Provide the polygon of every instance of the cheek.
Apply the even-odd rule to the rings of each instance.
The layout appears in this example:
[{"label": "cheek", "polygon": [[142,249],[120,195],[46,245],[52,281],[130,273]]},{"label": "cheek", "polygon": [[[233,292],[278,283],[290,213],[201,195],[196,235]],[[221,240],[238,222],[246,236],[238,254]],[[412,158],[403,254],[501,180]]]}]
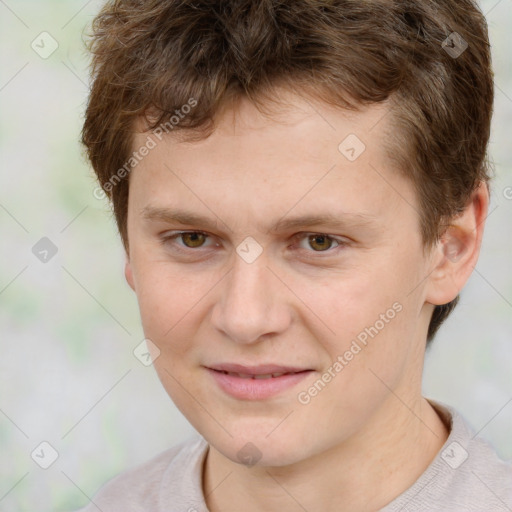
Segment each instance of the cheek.
[{"label": "cheek", "polygon": [[328,355],[327,363],[332,366],[341,356],[343,369],[337,366],[338,371],[343,373],[343,386],[349,386],[357,395],[362,390],[361,383],[366,380],[375,381],[375,376],[371,374],[370,369],[385,380],[394,380],[407,359],[411,339],[414,335],[414,327],[417,321],[417,300],[411,292],[412,286],[406,272],[398,273],[398,266],[393,271],[382,261],[382,267],[375,265],[352,274],[311,286],[306,303],[322,321],[316,321],[315,335]]},{"label": "cheek", "polygon": [[148,262],[134,269],[137,273],[138,282],[137,297],[145,335],[155,343],[161,351],[169,350],[175,353],[182,353],[190,344],[188,336],[178,334],[183,332],[184,326],[190,326],[191,319],[197,314],[201,306],[201,300],[212,286],[209,281],[186,278],[171,269],[168,264],[164,264],[157,262]]},{"label": "cheek", "polygon": [[[333,274],[322,280],[305,280],[297,281],[296,288],[299,296],[318,319],[318,325],[324,324],[324,334],[330,333],[339,343],[356,337],[364,328],[374,324],[382,314],[392,307],[395,302],[400,300],[403,295],[400,284],[394,279],[389,279],[389,271],[379,270],[375,265],[370,268],[360,268],[341,274]],[[392,310],[390,316],[394,315]]]},{"label": "cheek", "polygon": [[184,278],[183,273],[175,272],[168,263],[160,263],[156,261],[147,261],[144,266],[136,267],[138,274],[138,297],[141,319],[145,337],[150,339],[158,348],[160,352],[154,363],[154,367],[163,386],[177,407],[188,416],[196,413],[194,402],[190,400],[190,396],[201,396],[203,392],[201,388],[201,379],[197,378],[197,368],[191,362],[195,359],[198,337],[196,332],[200,325],[200,316],[205,314],[204,301],[205,294],[213,285],[209,280]]}]

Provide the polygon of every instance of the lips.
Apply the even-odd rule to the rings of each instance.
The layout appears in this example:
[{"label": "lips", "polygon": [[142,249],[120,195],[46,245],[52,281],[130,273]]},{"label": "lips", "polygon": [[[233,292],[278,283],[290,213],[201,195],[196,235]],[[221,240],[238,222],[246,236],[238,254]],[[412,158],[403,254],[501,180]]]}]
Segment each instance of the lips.
[{"label": "lips", "polygon": [[235,398],[242,400],[264,400],[280,394],[294,387],[306,377],[314,371],[310,369],[271,364],[255,366],[247,366],[238,364],[226,363],[206,367],[216,383],[223,392]]}]

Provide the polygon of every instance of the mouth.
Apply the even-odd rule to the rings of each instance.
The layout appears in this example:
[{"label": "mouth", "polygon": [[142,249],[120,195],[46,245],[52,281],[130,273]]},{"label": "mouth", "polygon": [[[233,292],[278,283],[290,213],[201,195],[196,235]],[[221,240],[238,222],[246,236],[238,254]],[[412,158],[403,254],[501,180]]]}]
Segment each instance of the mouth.
[{"label": "mouth", "polygon": [[269,398],[282,393],[294,387],[307,376],[314,372],[314,370],[294,367],[287,367],[279,365],[263,365],[250,367],[241,365],[229,364],[221,364],[206,368],[220,389],[225,393],[235,398],[242,400],[261,400]]},{"label": "mouth", "polygon": [[[219,372],[228,375],[244,379],[266,379],[282,377],[284,375],[291,375],[303,372],[287,372],[263,374],[245,374],[234,372],[221,371]],[[309,371],[308,369],[303,371]],[[218,370],[213,370],[216,371]]]},{"label": "mouth", "polygon": [[267,376],[269,377],[274,375],[279,376],[285,374],[299,373],[303,371],[308,371],[313,369],[305,367],[290,366],[277,364],[245,365],[233,363],[220,363],[209,366],[208,368],[213,370],[230,374],[235,374],[243,378],[251,378],[257,376]]}]

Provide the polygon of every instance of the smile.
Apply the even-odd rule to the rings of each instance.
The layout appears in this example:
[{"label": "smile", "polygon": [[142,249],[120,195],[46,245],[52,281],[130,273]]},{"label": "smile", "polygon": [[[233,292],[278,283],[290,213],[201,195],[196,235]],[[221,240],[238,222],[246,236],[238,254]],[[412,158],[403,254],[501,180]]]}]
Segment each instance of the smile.
[{"label": "smile", "polygon": [[213,379],[217,386],[223,393],[240,400],[263,400],[271,398],[290,390],[297,385],[304,379],[314,371],[312,370],[304,370],[296,372],[284,372],[257,374],[251,374],[218,370],[207,368],[207,370]]}]

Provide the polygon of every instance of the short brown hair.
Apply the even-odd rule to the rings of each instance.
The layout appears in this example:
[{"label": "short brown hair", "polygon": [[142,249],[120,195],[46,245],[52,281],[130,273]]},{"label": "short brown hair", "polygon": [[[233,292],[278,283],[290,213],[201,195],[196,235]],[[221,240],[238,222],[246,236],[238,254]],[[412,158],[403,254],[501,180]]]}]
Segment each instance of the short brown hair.
[{"label": "short brown hair", "polygon": [[[214,128],[214,118],[222,106],[245,95],[258,106],[272,102],[272,91],[278,84],[311,94],[321,101],[351,109],[390,99],[395,130],[393,158],[400,170],[412,180],[419,198],[422,235],[426,248],[439,239],[444,221],[460,213],[481,181],[489,181],[488,143],[494,92],[486,19],[472,0],[292,0],[109,0],[95,19],[89,48],[94,55],[91,68],[93,81],[81,138],[99,181],[110,198],[124,247],[128,251],[127,218],[129,179],[125,177],[136,162],[129,164],[136,121],[145,118],[148,130],[154,130],[194,98],[194,108],[170,127],[206,138]],[[449,304],[435,307],[427,335],[428,342],[457,303],[458,297]]]}]

